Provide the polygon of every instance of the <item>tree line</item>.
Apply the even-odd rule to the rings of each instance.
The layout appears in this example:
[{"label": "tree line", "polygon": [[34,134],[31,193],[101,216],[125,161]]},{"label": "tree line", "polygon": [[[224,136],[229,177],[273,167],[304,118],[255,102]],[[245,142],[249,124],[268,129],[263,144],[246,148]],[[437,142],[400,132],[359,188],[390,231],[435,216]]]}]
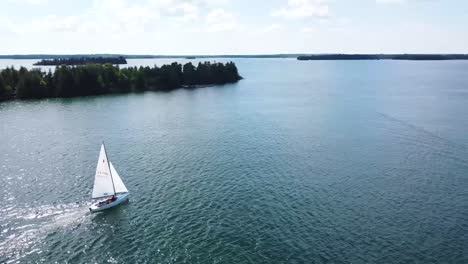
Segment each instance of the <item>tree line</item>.
[{"label": "tree line", "polygon": [[107,63],[116,65],[119,64],[127,64],[127,62],[125,58],[121,56],[117,57],[79,57],[63,58],[47,59],[43,59],[33,64],[36,65],[46,66],[63,65],[74,65],[97,64],[105,64]]},{"label": "tree line", "polygon": [[43,72],[39,69],[33,69],[29,70],[23,67],[18,70],[12,67],[7,68],[0,71],[0,98],[5,99],[54,98],[55,97],[62,98],[80,96],[147,91],[166,91],[184,87],[191,87],[199,85],[204,85],[234,83],[241,79],[236,66],[233,62],[219,63],[201,62],[196,66],[189,62],[183,65],[175,62],[168,65],[149,67],[138,67],[120,68],[111,64],[91,64],[79,66],[57,66],[54,71]]},{"label": "tree line", "polygon": [[298,60],[468,60],[468,54],[318,54],[314,55],[305,55],[297,57]]}]

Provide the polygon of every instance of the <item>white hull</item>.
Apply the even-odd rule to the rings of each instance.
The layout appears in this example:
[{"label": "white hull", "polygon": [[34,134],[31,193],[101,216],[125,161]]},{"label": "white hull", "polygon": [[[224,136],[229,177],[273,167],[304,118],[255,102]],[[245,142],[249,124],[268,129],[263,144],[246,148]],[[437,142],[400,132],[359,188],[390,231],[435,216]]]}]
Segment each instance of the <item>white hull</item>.
[{"label": "white hull", "polygon": [[89,209],[92,212],[97,212],[112,208],[127,201],[128,199],[129,193],[125,193],[121,194],[117,194],[116,196],[118,198],[114,201],[108,204],[106,204],[99,206],[99,202],[96,203],[90,206]]}]

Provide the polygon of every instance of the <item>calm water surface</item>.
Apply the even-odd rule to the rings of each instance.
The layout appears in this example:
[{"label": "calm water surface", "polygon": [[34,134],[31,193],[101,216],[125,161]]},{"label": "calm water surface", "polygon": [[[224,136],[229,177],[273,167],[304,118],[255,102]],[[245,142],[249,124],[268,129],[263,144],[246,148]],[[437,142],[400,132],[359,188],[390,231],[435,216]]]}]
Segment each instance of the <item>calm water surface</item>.
[{"label": "calm water surface", "polygon": [[[237,84],[165,93],[150,92],[138,94],[0,103],[0,262],[25,263],[458,263],[468,263],[468,62],[350,61],[308,62],[285,59],[237,59],[236,63],[244,79]],[[129,203],[107,212],[90,214],[88,210],[99,148],[102,140],[106,142],[108,153],[131,193]],[[149,65],[167,63],[171,60],[130,60],[130,65]],[[32,67],[32,61],[0,60],[0,67],[14,64]]]}]

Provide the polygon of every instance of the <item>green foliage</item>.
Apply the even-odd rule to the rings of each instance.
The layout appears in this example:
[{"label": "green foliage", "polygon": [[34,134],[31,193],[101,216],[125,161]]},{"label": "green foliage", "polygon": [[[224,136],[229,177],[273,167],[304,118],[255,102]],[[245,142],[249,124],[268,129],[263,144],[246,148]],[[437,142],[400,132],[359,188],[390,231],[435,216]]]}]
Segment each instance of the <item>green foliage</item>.
[{"label": "green foliage", "polygon": [[38,70],[32,70],[28,72],[21,74],[19,81],[16,88],[16,93],[17,97],[21,99],[38,98],[42,98],[46,97],[46,84],[43,78],[42,73]]},{"label": "green foliage", "polygon": [[89,64],[81,66],[57,66],[54,72],[43,72],[37,69],[29,70],[23,67],[18,70],[10,67],[0,71],[0,98],[15,96],[20,99],[56,97],[68,97],[94,95],[113,93],[125,93],[133,91],[137,92],[150,90],[157,91],[167,91],[186,86],[232,83],[241,79],[234,62],[222,63],[203,62],[196,67],[191,62],[184,65],[176,63],[159,67],[131,67],[122,69],[111,64]]},{"label": "green foliage", "polygon": [[6,87],[11,87],[9,88],[15,87],[17,83],[19,78],[18,73],[19,75],[18,71],[13,68],[8,68],[7,66],[7,68],[1,71],[0,74],[2,77],[4,81]]},{"label": "green foliage", "polygon": [[2,75],[0,75],[0,97],[2,97],[6,95],[7,91],[7,87],[4,80],[3,79]]},{"label": "green foliage", "polygon": [[189,62],[190,63],[186,63],[183,67],[183,71],[184,75],[183,83],[190,86],[195,85],[195,84],[197,81],[196,69],[194,65],[193,64]]},{"label": "green foliage", "polygon": [[120,57],[79,57],[63,58],[47,59],[43,59],[33,64],[36,65],[46,65],[50,66],[57,65],[74,65],[97,64],[127,64],[127,63],[126,59],[122,56],[118,56]]},{"label": "green foliage", "polygon": [[54,86],[55,88],[53,94],[56,97],[70,97],[74,96],[75,87],[74,82],[73,69],[66,66],[59,66],[61,67],[57,67],[53,77],[54,81]]}]

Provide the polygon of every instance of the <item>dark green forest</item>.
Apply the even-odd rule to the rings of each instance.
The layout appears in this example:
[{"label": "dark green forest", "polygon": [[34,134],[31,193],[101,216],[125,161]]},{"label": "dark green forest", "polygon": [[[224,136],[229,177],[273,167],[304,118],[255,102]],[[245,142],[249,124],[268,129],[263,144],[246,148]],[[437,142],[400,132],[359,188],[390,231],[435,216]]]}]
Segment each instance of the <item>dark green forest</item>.
[{"label": "dark green forest", "polygon": [[47,59],[43,59],[33,64],[35,65],[52,66],[57,65],[55,66],[62,65],[74,65],[97,64],[105,64],[107,63],[116,65],[117,64],[127,64],[127,62],[125,58],[121,56],[119,57],[79,57],[63,58]]},{"label": "dark green forest", "polygon": [[79,66],[57,66],[54,71],[44,72],[38,69],[29,70],[23,67],[17,70],[12,67],[7,68],[0,71],[0,99],[59,98],[107,94],[112,93],[122,93],[148,91],[167,91],[183,87],[191,87],[203,85],[234,83],[241,79],[236,66],[233,62],[221,63],[200,62],[196,67],[192,63],[180,64],[175,62],[168,65],[149,67],[138,67],[120,68],[111,64],[91,64]]}]

